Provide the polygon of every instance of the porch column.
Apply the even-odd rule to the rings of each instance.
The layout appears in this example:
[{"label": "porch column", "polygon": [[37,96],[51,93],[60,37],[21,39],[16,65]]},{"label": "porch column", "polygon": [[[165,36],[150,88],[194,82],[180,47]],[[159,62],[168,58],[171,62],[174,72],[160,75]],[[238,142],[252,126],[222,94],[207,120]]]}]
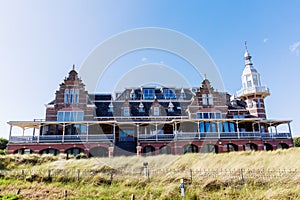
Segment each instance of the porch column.
[{"label": "porch column", "polygon": [[156,142],[158,139],[158,124],[157,123],[155,124],[156,130]]},{"label": "porch column", "polygon": [[89,134],[89,124],[87,122],[86,127],[87,125],[86,136],[86,141],[88,144],[89,138],[88,140]]},{"label": "porch column", "polygon": [[37,143],[39,143],[41,131],[41,127],[43,126],[39,125],[39,132],[40,132],[37,136]]},{"label": "porch column", "polygon": [[198,136],[199,141],[201,138],[200,132],[199,125],[200,124],[198,120],[197,125],[197,131],[199,135]]},{"label": "porch column", "polygon": [[25,134],[25,128],[22,128],[23,132],[22,131],[23,138]]},{"label": "porch column", "polygon": [[255,132],[254,123],[252,123],[252,132],[254,133]]},{"label": "porch column", "polygon": [[236,121],[237,129],[238,139],[240,139],[239,125],[239,123],[240,122]]},{"label": "porch column", "polygon": [[62,139],[62,143],[64,143],[65,130],[65,126],[67,125],[63,124],[63,132]]},{"label": "porch column", "polygon": [[290,136],[291,138],[291,128],[290,123],[289,121],[288,126]]},{"label": "porch column", "polygon": [[220,139],[220,132],[219,128],[220,126],[220,122],[218,120],[217,125],[217,127],[218,139]]},{"label": "porch column", "polygon": [[113,127],[113,141],[114,145],[116,141],[116,136],[115,132],[116,126],[114,122]]},{"label": "porch column", "polygon": [[137,140],[139,140],[140,131],[139,130],[139,124],[135,125],[137,126]]}]

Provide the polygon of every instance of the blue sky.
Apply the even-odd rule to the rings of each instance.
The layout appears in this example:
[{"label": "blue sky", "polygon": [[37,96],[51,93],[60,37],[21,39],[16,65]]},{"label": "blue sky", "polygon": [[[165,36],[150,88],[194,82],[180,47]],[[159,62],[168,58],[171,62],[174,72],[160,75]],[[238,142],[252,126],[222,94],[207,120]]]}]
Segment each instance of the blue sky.
[{"label": "blue sky", "polygon": [[[74,63],[79,71],[81,65],[91,52],[102,42],[111,36],[130,29],[146,27],[158,27],[170,29],[180,32],[194,39],[207,51],[220,71],[226,89],[230,94],[241,88],[241,76],[244,66],[243,56],[244,52],[244,41],[248,40],[248,48],[252,56],[254,65],[261,74],[262,83],[270,87],[271,96],[266,99],[267,114],[270,119],[293,119],[292,127],[294,135],[300,135],[300,122],[299,118],[300,108],[298,101],[300,97],[299,89],[300,47],[300,16],[299,12],[300,2],[295,0],[286,2],[273,0],[241,1],[160,1],[155,1],[10,1],[0,1],[0,65],[1,69],[0,78],[1,89],[0,118],[0,137],[8,137],[9,128],[6,121],[42,119],[45,115],[45,104],[52,100],[58,87],[71,68]],[[147,52],[142,52],[136,56],[141,64],[153,60],[166,62],[168,56]],[[192,81],[200,84],[201,80]]]}]

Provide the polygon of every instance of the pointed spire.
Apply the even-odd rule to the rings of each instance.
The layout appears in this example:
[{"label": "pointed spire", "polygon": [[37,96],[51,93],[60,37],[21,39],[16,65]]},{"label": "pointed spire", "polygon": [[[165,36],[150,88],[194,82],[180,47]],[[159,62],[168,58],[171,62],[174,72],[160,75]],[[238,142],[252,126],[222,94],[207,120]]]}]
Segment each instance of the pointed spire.
[{"label": "pointed spire", "polygon": [[247,41],[245,41],[245,52],[244,57],[245,61],[245,65],[253,65],[251,61],[252,56],[250,54],[248,51],[247,45]]},{"label": "pointed spire", "polygon": [[72,70],[75,70],[75,64],[73,64]]}]

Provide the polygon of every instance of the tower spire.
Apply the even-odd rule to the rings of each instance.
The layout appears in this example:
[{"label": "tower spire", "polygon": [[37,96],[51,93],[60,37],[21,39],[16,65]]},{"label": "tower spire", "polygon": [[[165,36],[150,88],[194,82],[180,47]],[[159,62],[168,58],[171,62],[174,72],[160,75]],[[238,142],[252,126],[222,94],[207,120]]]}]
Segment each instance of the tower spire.
[{"label": "tower spire", "polygon": [[73,70],[75,70],[75,64],[73,64],[72,69]]},{"label": "tower spire", "polygon": [[252,56],[250,54],[248,51],[247,45],[247,41],[245,41],[245,51],[244,58],[246,67],[248,65],[252,66],[253,65],[251,61]]}]

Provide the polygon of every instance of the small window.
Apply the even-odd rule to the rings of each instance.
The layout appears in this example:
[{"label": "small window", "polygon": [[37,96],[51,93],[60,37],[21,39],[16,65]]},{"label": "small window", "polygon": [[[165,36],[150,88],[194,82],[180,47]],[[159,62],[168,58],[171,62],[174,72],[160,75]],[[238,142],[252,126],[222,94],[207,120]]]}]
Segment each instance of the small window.
[{"label": "small window", "polygon": [[221,119],[221,113],[216,113],[216,119]]},{"label": "small window", "polygon": [[130,116],[130,112],[129,107],[124,107],[124,116],[129,117]]},{"label": "small window", "polygon": [[64,103],[67,104],[69,103],[69,90],[67,89],[65,90]]},{"label": "small window", "polygon": [[250,88],[252,87],[251,76],[249,75],[247,75],[246,78],[247,87]]},{"label": "small window", "polygon": [[203,113],[203,118],[205,119],[209,119],[209,113]]},{"label": "small window", "polygon": [[79,91],[77,88],[75,91],[75,99],[74,101],[77,105],[79,102]]},{"label": "small window", "polygon": [[202,105],[207,105],[207,95],[206,94],[202,94]]},{"label": "small window", "polygon": [[257,107],[260,108],[261,107],[261,103],[259,99],[258,99],[257,103]]},{"label": "small window", "polygon": [[154,107],[154,114],[153,112],[154,116],[159,116],[159,107]]},{"label": "small window", "polygon": [[260,85],[258,83],[258,79],[257,75],[253,75],[253,82],[254,86],[258,87],[256,86]]},{"label": "small window", "polygon": [[74,102],[74,90],[72,90],[74,89],[70,90],[70,104],[73,104]]},{"label": "small window", "polygon": [[213,95],[212,94],[208,94],[208,105],[213,105]]}]

